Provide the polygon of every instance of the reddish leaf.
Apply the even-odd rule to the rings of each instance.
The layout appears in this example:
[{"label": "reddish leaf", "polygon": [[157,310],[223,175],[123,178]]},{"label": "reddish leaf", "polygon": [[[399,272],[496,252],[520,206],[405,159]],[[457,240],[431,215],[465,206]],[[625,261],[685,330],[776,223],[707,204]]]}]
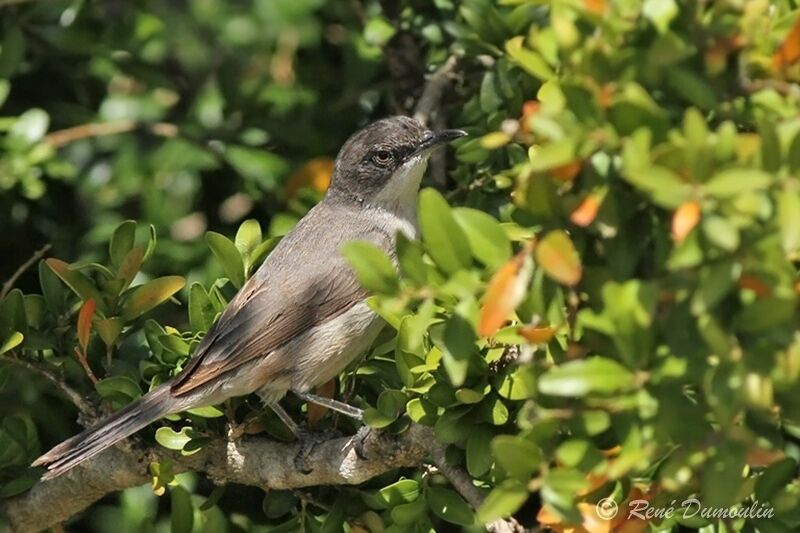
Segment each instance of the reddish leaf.
[{"label": "reddish leaf", "polygon": [[552,176],[562,181],[572,181],[580,171],[582,165],[580,161],[576,160],[569,163],[552,168],[550,172]]},{"label": "reddish leaf", "polygon": [[92,326],[92,321],[95,309],[95,301],[92,299],[87,299],[81,308],[78,316],[77,329],[78,340],[82,350],[85,353],[87,347]]},{"label": "reddish leaf", "polygon": [[295,196],[300,189],[309,188],[321,193],[327,190],[333,170],[334,162],[331,158],[321,157],[309,161],[290,176],[285,187],[285,193],[287,198],[291,198]]},{"label": "reddish leaf", "polygon": [[800,17],[798,17],[792,27],[789,33],[772,57],[772,66],[774,70],[781,70],[796,62],[800,59]]},{"label": "reddish leaf", "polygon": [[540,103],[535,100],[529,100],[524,103],[522,107],[522,115],[520,119],[520,125],[522,133],[530,133],[530,122],[531,118],[539,112],[540,107]]},{"label": "reddish leaf", "polygon": [[752,290],[758,298],[762,298],[768,296],[772,293],[772,289],[765,283],[755,275],[747,274],[743,274],[736,283],[741,289]]},{"label": "reddish leaf", "polygon": [[538,327],[531,325],[525,325],[520,327],[518,333],[531,344],[543,344],[549,342],[554,336],[557,331],[557,328],[548,326]]},{"label": "reddish leaf", "polygon": [[514,257],[498,269],[490,280],[485,296],[479,319],[478,333],[483,336],[491,336],[504,324],[507,318],[516,308],[523,299],[530,276],[531,269],[529,260],[530,246],[526,246]]},{"label": "reddish leaf", "polygon": [[603,15],[607,8],[607,0],[585,0],[583,1],[586,11],[590,12],[596,15]]},{"label": "reddish leaf", "polygon": [[582,268],[579,257],[569,236],[564,231],[556,230],[549,233],[537,244],[535,257],[537,262],[544,270],[547,275],[556,281],[573,287],[580,281],[582,274]]},{"label": "reddish leaf", "polygon": [[570,221],[574,224],[581,227],[587,227],[593,222],[596,217],[600,207],[602,198],[595,194],[591,194],[584,199],[574,211],[570,214]]},{"label": "reddish leaf", "polygon": [[695,201],[690,201],[682,204],[675,210],[672,220],[672,234],[673,238],[677,243],[681,243],[686,237],[696,226],[700,220],[701,214],[700,204]]}]

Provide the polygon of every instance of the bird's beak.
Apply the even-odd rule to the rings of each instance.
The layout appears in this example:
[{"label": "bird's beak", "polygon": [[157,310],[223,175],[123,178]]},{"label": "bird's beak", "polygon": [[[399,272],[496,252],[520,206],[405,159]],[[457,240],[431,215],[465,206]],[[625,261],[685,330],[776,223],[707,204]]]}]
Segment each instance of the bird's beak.
[{"label": "bird's beak", "polygon": [[468,135],[465,131],[458,129],[448,129],[437,132],[428,132],[425,136],[413,155],[429,152],[437,147],[456,139]]}]

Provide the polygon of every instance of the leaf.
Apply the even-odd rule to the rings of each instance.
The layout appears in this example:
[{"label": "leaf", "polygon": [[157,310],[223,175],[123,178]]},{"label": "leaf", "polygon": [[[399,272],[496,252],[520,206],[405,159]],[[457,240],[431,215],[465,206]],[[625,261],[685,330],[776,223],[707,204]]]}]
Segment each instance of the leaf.
[{"label": "leaf", "polygon": [[9,138],[18,139],[27,144],[32,144],[41,140],[46,133],[48,128],[50,119],[48,114],[43,109],[33,108],[22,113],[13,124],[9,132]]},{"label": "leaf", "polygon": [[542,393],[555,396],[583,396],[594,393],[606,394],[621,391],[629,390],[635,386],[636,382],[634,375],[627,369],[615,361],[601,357],[592,357],[587,359],[571,361],[550,369],[540,376],[538,383],[538,388]]},{"label": "leaf", "polygon": [[426,494],[426,498],[428,505],[434,514],[446,521],[455,524],[465,526],[469,526],[474,524],[474,517],[467,503],[454,491],[446,488],[432,487],[428,487]]},{"label": "leaf", "polygon": [[38,269],[40,286],[49,310],[57,314],[61,309],[64,303],[65,294],[62,283],[51,267],[44,260],[39,262]]},{"label": "leaf", "polygon": [[479,319],[478,334],[482,336],[491,336],[503,325],[508,317],[520,304],[526,293],[532,271],[532,262],[530,258],[530,247],[526,246],[518,254],[499,269],[492,277],[489,283],[484,297]]},{"label": "leaf", "polygon": [[456,221],[463,230],[467,238],[473,257],[490,268],[497,268],[511,256],[511,244],[499,222],[490,215],[476,209],[466,208],[454,208],[452,213]]},{"label": "leaf", "polygon": [[374,293],[383,294],[395,294],[399,288],[395,266],[383,250],[371,243],[363,241],[353,241],[344,244],[341,249],[342,254],[355,269],[358,279],[362,286]]},{"label": "leaf", "polygon": [[470,475],[474,477],[478,477],[482,476],[488,472],[493,462],[491,451],[491,444],[493,433],[484,426],[477,426],[468,438],[466,448],[466,459],[467,469]]},{"label": "leaf", "polygon": [[446,201],[441,194],[433,189],[427,188],[420,193],[419,206],[419,224],[426,249],[437,265],[448,274],[453,274],[463,268],[469,268],[472,264],[469,243],[466,236],[455,220]]},{"label": "leaf", "polygon": [[[539,147],[532,153],[530,160],[531,170],[538,172],[561,167],[574,163],[576,147],[574,141],[570,139],[564,139],[559,141],[549,143]],[[573,172],[573,178],[575,173]]]},{"label": "leaf", "polygon": [[469,322],[458,314],[454,314],[445,322],[442,334],[437,345],[442,351],[442,363],[452,384],[457,387],[461,386],[466,378],[469,362],[475,352],[475,334]]},{"label": "leaf", "polygon": [[95,309],[95,303],[93,299],[88,299],[82,306],[79,313],[77,324],[77,335],[80,347],[85,354],[92,325]]},{"label": "leaf", "polygon": [[782,70],[800,60],[800,15],[796,19],[789,32],[773,55],[771,65],[776,72]]},{"label": "leaf", "polygon": [[188,433],[193,429],[188,426],[183,427],[179,432],[174,431],[171,427],[164,426],[157,429],[155,433],[155,438],[158,443],[165,448],[172,450],[179,451],[183,450],[184,446],[193,438]]},{"label": "leaf", "polygon": [[215,256],[222,266],[226,275],[237,289],[243,285],[245,273],[242,257],[236,245],[225,236],[215,232],[210,231],[205,234],[206,241]]},{"label": "leaf", "polygon": [[133,320],[162,303],[185,286],[185,279],[179,276],[166,276],[155,279],[132,289],[126,294],[126,298],[121,307],[120,317],[126,322]]},{"label": "leaf", "polygon": [[538,327],[530,325],[525,325],[519,328],[518,332],[529,344],[545,344],[551,341],[557,332],[557,328],[548,326]]},{"label": "leaf", "polygon": [[145,258],[147,248],[143,245],[138,245],[129,250],[125,255],[119,264],[116,276],[124,281],[120,289],[122,291],[129,287],[140,270]]},{"label": "leaf", "polygon": [[724,170],[714,175],[705,185],[705,189],[707,193],[715,197],[723,199],[767,188],[771,183],[773,179],[771,175],[761,170],[756,169],[738,168]]},{"label": "leaf", "polygon": [[13,349],[19,345],[23,342],[24,338],[23,334],[18,331],[14,331],[4,340],[0,346],[0,355],[1,355]]},{"label": "leaf", "polygon": [[107,346],[113,346],[122,331],[123,325],[123,321],[118,317],[112,317],[107,319],[102,319],[96,320],[94,326],[98,334],[106,345]]},{"label": "leaf", "polygon": [[710,110],[716,108],[718,104],[717,98],[714,92],[706,81],[693,71],[682,67],[672,67],[668,72],[665,77],[668,84],[675,92],[686,100],[698,107],[704,110]]},{"label": "leaf", "polygon": [[248,219],[241,224],[238,229],[235,238],[235,245],[239,251],[242,257],[248,258],[256,248],[262,242],[262,236],[261,227],[258,221],[254,219]]},{"label": "leaf", "polygon": [[778,225],[781,237],[781,244],[785,252],[790,254],[796,252],[800,247],[800,191],[786,189],[780,192],[778,199]]},{"label": "leaf", "polygon": [[132,220],[126,220],[116,227],[109,242],[109,255],[112,265],[118,268],[127,254],[131,251],[135,243],[136,222]]},{"label": "leaf", "polygon": [[599,195],[594,193],[585,197],[578,206],[570,215],[570,221],[574,224],[580,227],[588,227],[596,218],[603,199],[605,195]]},{"label": "leaf", "polygon": [[300,189],[309,188],[319,193],[325,192],[329,185],[334,166],[334,162],[331,158],[322,157],[312,159],[292,174],[287,180],[284,191],[287,199],[295,198]]},{"label": "leaf", "polygon": [[138,383],[132,379],[126,376],[112,376],[99,381],[94,385],[97,392],[102,398],[122,404],[126,404],[140,397],[142,393]]},{"label": "leaf", "polygon": [[672,236],[675,241],[680,244],[699,222],[701,214],[701,208],[699,203],[695,201],[689,201],[680,205],[673,214],[672,221]]},{"label": "leaf", "polygon": [[509,435],[498,435],[492,440],[491,449],[496,462],[506,471],[509,476],[517,478],[523,481],[529,479],[534,472],[538,471],[543,460],[542,453],[536,444],[522,437]]},{"label": "leaf", "polygon": [[557,282],[572,286],[576,285],[580,281],[582,274],[582,269],[579,257],[568,235],[564,231],[557,230],[549,232],[535,247],[535,258],[538,265],[542,267],[546,274]]},{"label": "leaf", "polygon": [[217,314],[217,312],[206,291],[200,283],[196,282],[192,284],[189,293],[189,320],[192,331],[197,332],[205,332],[210,328]]},{"label": "leaf", "polygon": [[554,78],[555,74],[552,69],[542,57],[541,55],[523,46],[524,41],[524,37],[519,36],[508,40],[505,45],[506,52],[513,61],[534,77],[540,80],[548,80]]},{"label": "leaf", "polygon": [[182,486],[176,485],[171,488],[171,502],[170,529],[171,533],[192,533],[194,525],[194,511],[190,495]]},{"label": "leaf", "polygon": [[642,9],[643,16],[649,20],[655,26],[659,33],[663,34],[669,31],[669,26],[672,21],[679,13],[679,9],[674,0],[645,0]]},{"label": "leaf", "polygon": [[772,464],[757,478],[755,486],[755,494],[758,501],[765,502],[772,500],[775,495],[795,478],[797,470],[797,462],[792,458],[787,457]]},{"label": "leaf", "polygon": [[419,497],[419,485],[417,481],[409,479],[402,479],[381,489],[378,493],[378,500],[385,504],[388,509],[400,504],[413,502]]},{"label": "leaf", "polygon": [[98,309],[102,311],[102,299],[100,293],[89,278],[77,270],[72,270],[68,264],[60,260],[54,258],[50,258],[45,261],[53,272],[84,301],[91,299],[94,300]]},{"label": "leaf", "polygon": [[506,480],[494,488],[488,495],[478,510],[477,517],[479,522],[485,524],[501,518],[507,517],[519,510],[528,498],[529,494],[525,486],[515,480]]}]

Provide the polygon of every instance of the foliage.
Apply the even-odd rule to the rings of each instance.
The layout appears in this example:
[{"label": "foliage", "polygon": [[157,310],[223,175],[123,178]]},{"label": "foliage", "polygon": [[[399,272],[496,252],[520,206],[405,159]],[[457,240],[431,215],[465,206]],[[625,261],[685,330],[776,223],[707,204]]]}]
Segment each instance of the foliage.
[{"label": "foliage", "polygon": [[[359,242],[343,250],[372,296],[370,304],[389,324],[367,358],[341,377],[336,390],[366,409],[366,423],[383,431],[402,432],[413,422],[432,426],[453,464],[461,465],[488,497],[475,513],[440,474],[419,468],[390,473],[358,487],[321,487],[303,494],[267,492],[261,509],[241,509],[234,496],[212,492],[204,479],[172,477],[167,464],[153,466],[155,492],[170,492],[173,530],[229,528],[285,530],[424,531],[473,526],[505,516],[560,531],[720,530],[785,531],[800,526],[800,443],[798,272],[800,233],[799,11],[792,1],[566,0],[363,3],[257,1],[247,7],[206,0],[185,6],[165,3],[122,8],[127,16],[103,26],[104,6],[92,4],[21,6],[5,25],[0,74],[8,79],[0,179],[10,229],[32,224],[51,240],[74,238],[86,227],[62,228],[51,204],[67,187],[86,207],[81,216],[98,225],[80,244],[56,247],[59,258],[82,253],[77,264],[51,259],[39,264],[40,291],[11,290],[0,305],[0,352],[63,372],[68,382],[87,393],[95,371],[94,389],[105,404],[119,406],[178,372],[232,294],[316,195],[296,192],[324,181],[288,169],[336,148],[358,123],[404,106],[381,81],[404,82],[396,73],[410,38],[421,70],[456,54],[462,78],[442,111],[472,136],[458,142],[446,190],[424,189],[420,196],[420,241],[398,240],[399,277],[379,251]],[[42,447],[71,433],[63,403],[48,398],[49,412],[33,407],[48,386],[39,382],[4,419],[0,433],[0,496],[18,494],[35,479],[26,466]],[[154,438],[165,447],[192,454],[230,421],[247,422],[278,439],[289,437],[276,418],[259,410],[257,400],[236,399],[224,406],[177,415],[160,424]],[[657,517],[599,521],[594,504],[610,497],[623,510],[637,498],[661,509],[694,496],[709,508],[767,506],[772,518]],[[219,198],[241,190],[260,202],[269,230],[250,220],[217,232],[194,229],[182,242],[179,221],[199,211],[200,196]],[[97,530],[109,529],[109,516],[129,516],[131,530],[159,519],[150,491],[128,490],[113,510],[88,512]],[[137,125],[127,133],[59,143],[52,130],[96,120],[102,125],[128,119]],[[56,96],[21,91],[53,72],[71,80]],[[84,61],[75,79],[54,65],[66,56]],[[126,211],[155,226],[118,220]],[[16,366],[2,365],[0,375],[18,377]],[[157,314],[183,301],[186,311]],[[288,401],[295,417],[303,407]]]}]

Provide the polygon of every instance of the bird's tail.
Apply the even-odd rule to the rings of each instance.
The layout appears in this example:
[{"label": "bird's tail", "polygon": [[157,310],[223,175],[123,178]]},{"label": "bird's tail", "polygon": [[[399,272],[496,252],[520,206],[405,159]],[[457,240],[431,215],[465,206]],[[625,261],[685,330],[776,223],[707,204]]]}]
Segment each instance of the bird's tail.
[{"label": "bird's tail", "polygon": [[48,470],[41,479],[53,479],[136,432],[165,415],[180,410],[179,400],[171,396],[169,385],[166,384],[148,393],[138,400],[115,412],[88,429],[56,446],[33,462],[32,466],[47,466]]}]

